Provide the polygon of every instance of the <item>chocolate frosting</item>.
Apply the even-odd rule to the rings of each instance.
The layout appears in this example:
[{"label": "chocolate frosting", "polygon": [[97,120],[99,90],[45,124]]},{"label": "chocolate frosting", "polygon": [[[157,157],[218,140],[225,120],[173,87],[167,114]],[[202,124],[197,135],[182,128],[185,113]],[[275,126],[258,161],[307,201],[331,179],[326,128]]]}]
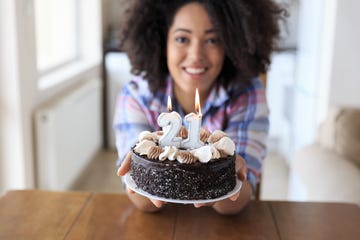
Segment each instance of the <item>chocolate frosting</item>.
[{"label": "chocolate frosting", "polygon": [[235,155],[224,158],[218,159],[204,163],[197,161],[190,164],[181,163],[177,161],[173,161],[165,160],[161,162],[157,160],[148,159],[146,156],[141,156],[133,150],[131,168],[131,176],[138,187],[151,194],[161,197],[185,200],[212,199],[222,196],[233,190],[236,184],[235,161]]}]

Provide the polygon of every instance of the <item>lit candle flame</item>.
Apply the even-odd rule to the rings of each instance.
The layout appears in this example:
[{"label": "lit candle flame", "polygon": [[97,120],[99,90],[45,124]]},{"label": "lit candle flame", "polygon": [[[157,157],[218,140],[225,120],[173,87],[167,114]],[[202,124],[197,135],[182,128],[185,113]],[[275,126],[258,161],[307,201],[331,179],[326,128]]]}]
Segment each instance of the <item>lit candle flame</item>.
[{"label": "lit candle flame", "polygon": [[201,117],[202,117],[201,108],[199,95],[198,90],[198,88],[196,88],[195,101],[195,110],[197,114]]},{"label": "lit candle flame", "polygon": [[172,104],[170,96],[168,96],[167,105],[168,110],[171,111],[172,109]]}]

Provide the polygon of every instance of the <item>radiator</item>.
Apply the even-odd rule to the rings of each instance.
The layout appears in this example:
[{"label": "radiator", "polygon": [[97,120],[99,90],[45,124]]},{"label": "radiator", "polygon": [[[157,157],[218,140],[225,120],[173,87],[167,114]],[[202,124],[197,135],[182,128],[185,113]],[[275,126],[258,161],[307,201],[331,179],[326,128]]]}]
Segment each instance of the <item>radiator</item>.
[{"label": "radiator", "polygon": [[48,103],[35,112],[35,131],[36,165],[37,186],[41,189],[54,190],[69,190],[71,186],[76,180],[94,155],[98,152],[102,145],[101,119],[101,85],[99,79],[95,79],[82,84],[56,99]]}]

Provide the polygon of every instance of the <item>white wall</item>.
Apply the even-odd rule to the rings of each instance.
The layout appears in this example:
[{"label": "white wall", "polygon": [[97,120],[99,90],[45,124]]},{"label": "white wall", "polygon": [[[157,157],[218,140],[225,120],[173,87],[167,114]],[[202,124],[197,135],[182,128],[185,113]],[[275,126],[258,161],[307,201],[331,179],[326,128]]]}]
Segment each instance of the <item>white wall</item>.
[{"label": "white wall", "polygon": [[293,87],[293,104],[291,148],[289,152],[289,159],[293,153],[302,147],[314,141],[317,127],[316,118],[317,117],[318,95],[319,91],[324,91],[324,89],[319,89],[320,75],[320,69],[322,58],[322,51],[328,51],[332,49],[324,49],[321,43],[324,38],[323,31],[323,25],[325,21],[324,16],[326,5],[326,0],[302,0],[300,2],[299,21],[298,44],[298,49],[296,59],[295,81]]},{"label": "white wall", "polygon": [[282,153],[284,156],[289,157],[291,145],[291,131],[293,100],[292,93],[294,82],[296,51],[283,51],[281,52],[277,52],[272,55],[272,60],[271,67],[267,74],[267,97],[270,110],[270,126],[268,146],[270,151],[276,151]]},{"label": "white wall", "polygon": [[[360,82],[358,78],[360,63],[360,28],[356,25],[360,20],[360,16],[357,11],[360,7],[360,1],[354,0],[299,0],[298,34],[297,49],[295,57],[295,73],[293,81],[289,81],[290,75],[285,69],[291,70],[291,58],[283,54],[273,55],[273,62],[268,77],[268,89],[269,104],[271,108],[271,137],[281,136],[277,143],[277,150],[283,153],[290,161],[294,152],[306,145],[315,141],[318,125],[326,118],[330,106],[336,105],[360,107]],[[286,94],[284,86],[288,88],[290,94]]]},{"label": "white wall", "polygon": [[23,129],[23,114],[21,104],[20,84],[17,64],[18,60],[17,44],[18,44],[15,28],[16,23],[15,16],[15,3],[11,0],[0,1],[0,34],[1,38],[0,45],[0,128],[0,195],[9,185],[13,188],[22,188],[27,180],[31,185],[32,177],[25,174],[25,167],[24,159],[25,153],[23,141],[24,142],[22,131]]},{"label": "white wall", "polygon": [[356,0],[337,0],[336,19],[332,66],[331,65],[329,104],[334,105],[338,105],[343,106],[343,105],[360,107],[360,29],[360,16],[359,12],[360,6],[360,1]]}]

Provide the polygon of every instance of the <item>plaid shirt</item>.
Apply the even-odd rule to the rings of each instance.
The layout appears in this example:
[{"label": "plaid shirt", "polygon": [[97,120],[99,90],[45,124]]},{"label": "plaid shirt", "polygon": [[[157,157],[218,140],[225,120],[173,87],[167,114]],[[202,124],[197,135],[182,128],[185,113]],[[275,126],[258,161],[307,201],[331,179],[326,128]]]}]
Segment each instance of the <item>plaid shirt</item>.
[{"label": "plaid shirt", "polygon": [[[212,90],[205,104],[201,103],[203,116],[202,121],[202,127],[212,132],[218,129],[223,130],[235,143],[237,154],[241,156],[245,159],[248,170],[248,180],[252,185],[254,189],[260,178],[262,163],[266,153],[266,142],[269,126],[268,116],[269,112],[266,100],[265,91],[261,82],[258,78],[253,78],[252,85],[243,90],[236,90],[231,93],[226,91],[223,87]],[[148,82],[139,77],[135,77],[132,81],[125,85],[117,99],[117,104],[114,119],[114,125],[116,137],[116,144],[119,156],[118,165],[120,165],[124,157],[135,143],[140,132],[145,130],[152,131],[161,130],[157,123],[157,118],[161,112],[167,112],[167,97],[170,96],[173,101],[173,110],[178,112],[184,120],[184,115],[183,110],[178,105],[172,91],[172,81],[169,76],[165,91],[158,91],[154,96],[150,91],[148,87]],[[187,122],[183,121],[183,125],[187,128]]]}]

